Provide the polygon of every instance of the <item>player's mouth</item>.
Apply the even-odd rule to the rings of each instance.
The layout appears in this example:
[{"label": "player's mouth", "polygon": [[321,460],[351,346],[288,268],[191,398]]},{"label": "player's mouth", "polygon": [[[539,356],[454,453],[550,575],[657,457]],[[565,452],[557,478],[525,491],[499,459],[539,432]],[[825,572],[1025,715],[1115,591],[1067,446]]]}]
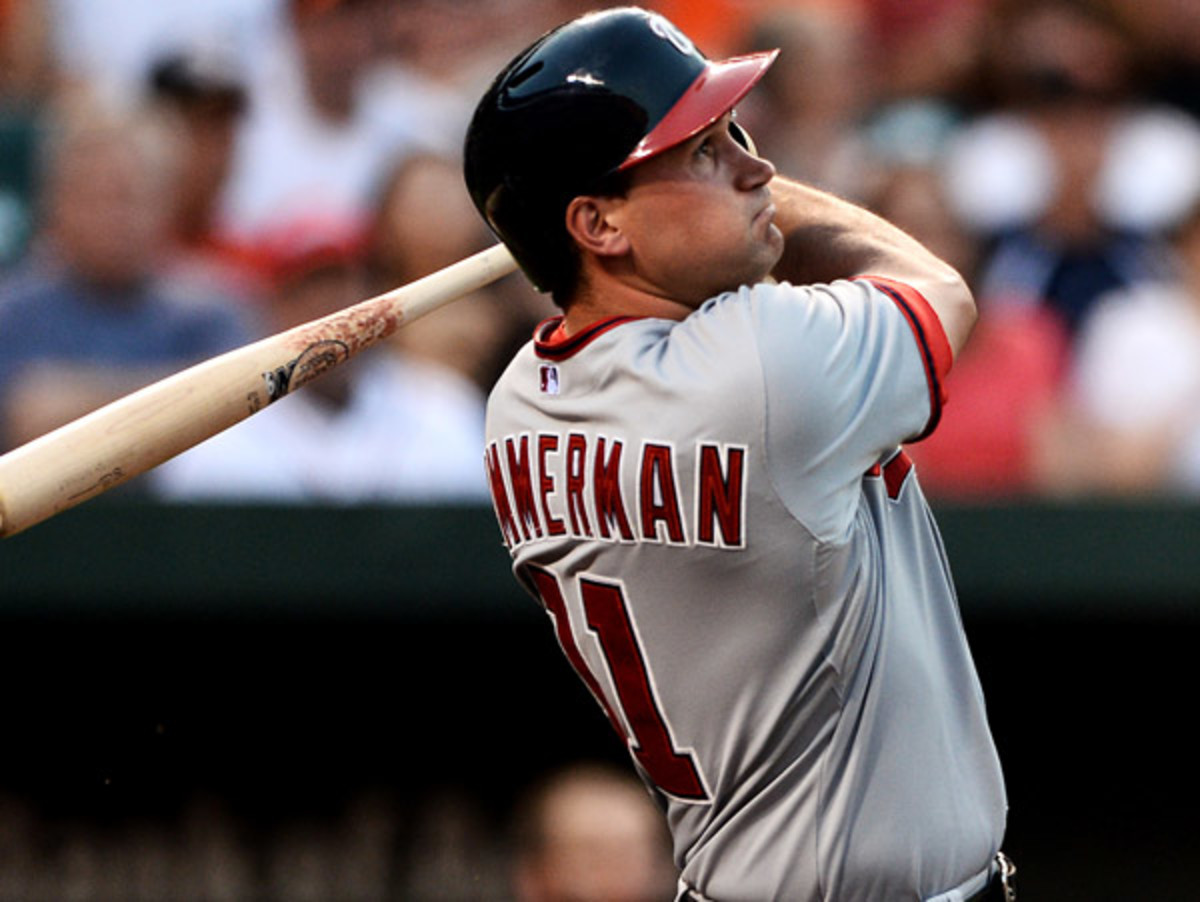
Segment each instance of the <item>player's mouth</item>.
[{"label": "player's mouth", "polygon": [[752,226],[756,228],[769,228],[773,222],[776,211],[776,207],[773,203],[769,203],[754,215],[752,222]]}]

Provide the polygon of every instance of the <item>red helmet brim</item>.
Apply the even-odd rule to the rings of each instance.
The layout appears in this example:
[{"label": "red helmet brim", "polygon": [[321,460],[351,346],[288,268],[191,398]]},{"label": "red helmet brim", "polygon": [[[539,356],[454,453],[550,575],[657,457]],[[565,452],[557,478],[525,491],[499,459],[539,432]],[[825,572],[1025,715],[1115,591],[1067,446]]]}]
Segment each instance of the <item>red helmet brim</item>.
[{"label": "red helmet brim", "polygon": [[681,143],[709,126],[732,109],[753,87],[763,76],[779,54],[779,50],[770,50],[710,63],[652,130],[643,138],[618,168],[624,170]]}]

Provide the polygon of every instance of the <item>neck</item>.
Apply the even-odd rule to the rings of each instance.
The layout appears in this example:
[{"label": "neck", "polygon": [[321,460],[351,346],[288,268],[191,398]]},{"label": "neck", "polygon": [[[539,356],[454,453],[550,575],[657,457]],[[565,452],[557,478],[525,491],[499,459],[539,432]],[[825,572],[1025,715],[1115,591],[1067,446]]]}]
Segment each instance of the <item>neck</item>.
[{"label": "neck", "polygon": [[600,320],[618,316],[634,316],[667,319],[679,321],[691,313],[694,308],[683,302],[656,294],[635,284],[607,276],[585,273],[580,280],[580,284],[565,309],[563,327],[567,335],[573,334]]}]

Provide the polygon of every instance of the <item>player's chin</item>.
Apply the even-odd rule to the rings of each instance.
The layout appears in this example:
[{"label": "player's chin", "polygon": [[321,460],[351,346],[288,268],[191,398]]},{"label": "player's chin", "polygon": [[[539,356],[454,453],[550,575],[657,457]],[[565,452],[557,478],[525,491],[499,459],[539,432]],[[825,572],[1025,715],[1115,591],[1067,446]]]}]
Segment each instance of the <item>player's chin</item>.
[{"label": "player's chin", "polygon": [[782,257],[784,251],[785,243],[782,233],[774,224],[770,223],[764,233],[755,244],[755,260],[764,278],[774,270]]},{"label": "player's chin", "polygon": [[775,259],[772,266],[782,257],[785,245],[785,238],[780,228],[771,220],[765,230],[764,240],[770,248],[770,252],[774,255]]}]

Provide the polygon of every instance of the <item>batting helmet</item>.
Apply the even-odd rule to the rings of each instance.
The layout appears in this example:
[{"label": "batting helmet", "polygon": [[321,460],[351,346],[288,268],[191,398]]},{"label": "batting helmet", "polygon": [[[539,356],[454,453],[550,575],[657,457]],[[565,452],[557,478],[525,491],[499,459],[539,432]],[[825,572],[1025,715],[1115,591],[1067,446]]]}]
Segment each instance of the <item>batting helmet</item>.
[{"label": "batting helmet", "polygon": [[503,69],[477,105],[465,141],[464,164],[467,187],[477,208],[538,289],[560,293],[573,287],[578,260],[564,222],[566,208],[573,196],[607,193],[612,176],[688,139],[730,111],[763,75],[778,52],[762,52],[718,62],[708,60],[679,29],[662,16],[632,6],[586,14],[544,35]]}]

